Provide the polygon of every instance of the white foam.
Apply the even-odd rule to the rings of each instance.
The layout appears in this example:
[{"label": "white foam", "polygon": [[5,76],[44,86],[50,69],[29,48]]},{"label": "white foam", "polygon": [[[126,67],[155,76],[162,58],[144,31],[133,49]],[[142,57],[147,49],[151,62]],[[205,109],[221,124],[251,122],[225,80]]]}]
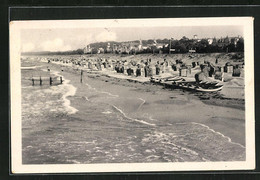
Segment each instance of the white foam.
[{"label": "white foam", "polygon": [[32,88],[32,86],[25,86],[21,88],[24,88],[22,89]]},{"label": "white foam", "polygon": [[96,88],[93,87],[87,83],[84,84],[87,85],[89,89],[91,89],[95,91],[96,91]]},{"label": "white foam", "polygon": [[115,95],[108,92],[102,91],[96,91],[101,93],[108,94],[109,96],[116,97],[120,97],[117,95]]},{"label": "white foam", "polygon": [[237,145],[243,148],[245,148],[245,146],[244,146],[239,143],[232,142],[231,138],[227,136],[226,136],[223,134],[212,129],[208,126],[200,123],[192,122],[192,124],[194,124],[199,125],[208,129],[208,130],[213,132],[214,133],[219,135],[228,140],[228,142],[232,143],[233,144]]},{"label": "white foam", "polygon": [[208,162],[209,162],[211,161],[207,159],[203,157],[202,156],[202,160]]},{"label": "white foam", "polygon": [[[179,136],[172,133],[168,134],[163,133],[161,132],[157,132],[156,130],[155,134],[152,135],[143,139],[142,141],[147,142],[151,141],[153,139],[155,142],[159,142],[165,145],[170,145],[177,149],[182,151],[184,154],[186,151],[186,155],[188,153],[190,155],[198,156],[199,154],[197,152],[186,147],[183,147],[172,142],[171,143],[171,139],[176,138],[180,137]],[[166,152],[165,154],[167,154]]]},{"label": "white foam", "polygon": [[151,126],[155,126],[157,125],[153,124],[147,122],[143,120],[140,120],[129,117],[119,108],[114,105],[112,106],[117,110],[122,114],[123,114],[124,117],[131,120],[144,124]]},{"label": "white foam", "polygon": [[89,97],[84,96],[85,100],[90,102],[91,101],[87,98]]},{"label": "white foam", "polygon": [[90,89],[95,91],[96,92],[106,94],[112,97],[120,97],[117,95],[113,94],[109,92],[104,91],[100,91],[93,87],[87,83],[85,83],[88,87]]},{"label": "white foam", "polygon": [[101,113],[105,114],[111,114],[113,112],[107,111]]},{"label": "white foam", "polygon": [[69,159],[65,161],[70,162],[71,162],[75,164],[80,164],[82,162],[75,160],[69,160]]},{"label": "white foam", "polygon": [[70,84],[69,85],[70,80],[64,79],[64,77],[58,73],[61,73],[57,71],[51,71],[51,75],[52,73],[53,75],[62,77],[64,81],[63,82],[63,87],[60,88],[64,88],[64,86],[67,90],[67,91],[62,97],[63,101],[64,101],[63,105],[64,105],[69,115],[70,114],[75,114],[78,110],[75,108],[69,105],[71,104],[71,103],[69,99],[67,99],[67,97],[72,96],[74,96],[76,93],[77,88]]},{"label": "white foam", "polygon": [[156,119],[155,119],[151,116],[150,115],[149,120],[155,121],[159,121]]},{"label": "white foam", "polygon": [[137,98],[142,101],[142,102],[137,109],[138,111],[143,105],[143,103],[144,105],[146,101],[144,99],[140,98]]},{"label": "white foam", "polygon": [[66,108],[67,108],[68,112],[68,114],[75,114],[78,110],[75,108],[69,105],[72,104],[69,102],[71,101],[67,99],[67,97],[72,96],[74,96],[76,93],[77,88],[76,88],[72,85],[67,83],[71,82],[69,80],[65,80],[64,83],[65,87],[66,85],[68,89],[67,93],[62,96],[62,98],[64,102],[65,103],[63,103]]},{"label": "white foam", "polygon": [[174,124],[186,125],[188,123],[176,123]]},{"label": "white foam", "polygon": [[33,69],[40,67],[43,67],[41,66],[31,66],[27,67],[21,67],[22,70],[26,70]]}]

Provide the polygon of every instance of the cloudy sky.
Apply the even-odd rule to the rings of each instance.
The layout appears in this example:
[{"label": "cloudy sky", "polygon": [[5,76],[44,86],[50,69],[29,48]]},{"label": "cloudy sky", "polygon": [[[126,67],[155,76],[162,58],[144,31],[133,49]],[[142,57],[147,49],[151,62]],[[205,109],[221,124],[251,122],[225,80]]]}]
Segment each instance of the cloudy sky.
[{"label": "cloudy sky", "polygon": [[143,39],[143,40],[152,39],[157,39],[170,38],[179,39],[184,36],[191,38],[196,34],[200,38],[211,38],[215,37],[217,38],[229,36],[230,37],[239,35],[243,37],[243,26],[190,26],[162,27],[164,26],[156,27],[119,27],[105,28],[99,27],[95,28],[91,27],[81,28],[55,28],[21,29],[21,46],[22,52],[37,51],[61,51],[74,50],[85,47],[89,43],[105,41],[127,41]]}]

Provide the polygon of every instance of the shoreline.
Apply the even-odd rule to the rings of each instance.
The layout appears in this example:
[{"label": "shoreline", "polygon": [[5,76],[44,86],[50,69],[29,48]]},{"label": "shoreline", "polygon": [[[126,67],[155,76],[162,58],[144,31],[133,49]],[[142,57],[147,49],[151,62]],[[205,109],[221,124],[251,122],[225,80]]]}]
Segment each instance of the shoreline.
[{"label": "shoreline", "polygon": [[[238,101],[242,102],[240,107],[239,105],[236,106],[237,99],[226,98],[225,101],[229,102],[232,101],[233,105],[223,104],[221,104],[222,100],[223,99],[216,99],[219,100],[216,104],[215,98],[212,102],[212,99],[208,100],[203,100],[199,99],[199,97],[194,96],[194,94],[185,91],[179,90],[176,91],[179,93],[183,93],[191,98],[197,101],[201,101],[203,103],[207,106],[220,107],[226,109],[224,108],[231,109],[244,110],[243,105],[243,100],[239,99]],[[205,121],[202,123],[209,127],[222,134],[226,134],[225,136],[231,137],[232,141],[236,140],[235,141],[235,143],[237,142],[243,146],[245,145],[245,140],[239,138],[242,138],[240,137],[236,137],[236,135],[234,135],[235,132],[230,129],[229,129],[223,125],[221,125],[222,123],[218,125],[216,125],[210,121],[208,122]],[[131,85],[136,85],[136,83],[142,86],[156,86],[158,90],[162,90],[168,92],[168,95],[172,91],[168,89],[163,89],[163,87],[161,86],[151,84],[144,82],[133,82],[129,81],[126,79],[115,78],[114,82],[115,81],[121,81],[119,82],[118,82],[120,87],[122,84],[129,83],[129,87],[133,86]],[[108,78],[106,74],[99,73],[97,72],[91,73],[91,71],[88,75],[86,72],[85,76],[92,77],[91,79],[102,82],[108,81],[113,79],[115,77],[109,77]],[[199,123],[202,121],[198,120],[200,121],[196,121],[193,123]],[[80,82],[78,82],[76,86],[80,85]],[[59,69],[59,66],[55,67]],[[114,93],[108,92],[109,93],[113,94]],[[233,131],[230,133],[228,131]],[[103,79],[100,78],[105,78],[105,80]],[[245,127],[241,127],[243,128],[241,130]],[[76,75],[77,76],[80,74]]]},{"label": "shoreline", "polygon": [[[72,114],[67,113],[68,118],[77,119],[85,123],[89,122],[92,116],[91,112],[96,110],[101,114],[95,114],[101,117],[112,117],[116,111],[124,118],[129,120],[130,124],[135,124],[133,131],[136,131],[135,128],[145,127],[146,131],[153,133],[153,129],[158,128],[162,129],[171,128],[165,132],[172,133],[177,130],[178,126],[192,126],[192,128],[198,128],[202,130],[202,134],[206,131],[213,134],[209,137],[223,140],[225,144],[237,149],[236,156],[239,160],[243,160],[245,157],[243,153],[239,155],[237,154],[245,151],[245,124],[243,107],[233,107],[229,105],[221,106],[222,99],[216,100],[219,102],[216,107],[212,101],[216,101],[213,96],[208,100],[202,100],[197,96],[190,92],[184,91],[177,89],[175,90],[165,89],[161,86],[144,82],[136,82],[125,79],[115,78],[99,72],[84,72],[83,77],[83,83],[80,83],[80,71],[74,71],[71,67],[70,70],[64,69],[61,72],[61,66],[57,64],[48,64],[41,61],[42,69],[50,65],[51,71],[57,71],[68,83],[76,88],[75,93],[70,93],[66,98],[70,101],[69,105],[79,111]],[[93,126],[98,129],[103,126],[103,123],[107,124],[108,131],[114,122],[105,122]],[[225,153],[221,160],[226,161],[233,156],[229,157]],[[225,101],[234,103],[237,99],[225,99]],[[187,147],[189,149],[197,145],[191,142]],[[214,152],[209,158],[214,162]],[[140,129],[142,134],[136,136],[140,138],[144,132]],[[204,144],[202,149],[207,149],[206,144]],[[117,120],[115,127],[117,127],[117,123],[123,123]],[[156,136],[157,130],[154,136],[152,133],[150,137]],[[197,143],[203,143],[199,141],[195,138]],[[215,158],[219,161],[220,156]],[[185,131],[189,132],[191,130],[187,129]],[[177,143],[178,147],[182,146]],[[91,129],[95,132],[95,128]],[[201,151],[194,147],[197,151]],[[95,121],[95,118],[90,121]],[[57,85],[62,87],[64,85]],[[75,125],[71,123],[72,127]],[[125,129],[123,125],[122,130]],[[207,159],[207,157],[202,158]]]}]

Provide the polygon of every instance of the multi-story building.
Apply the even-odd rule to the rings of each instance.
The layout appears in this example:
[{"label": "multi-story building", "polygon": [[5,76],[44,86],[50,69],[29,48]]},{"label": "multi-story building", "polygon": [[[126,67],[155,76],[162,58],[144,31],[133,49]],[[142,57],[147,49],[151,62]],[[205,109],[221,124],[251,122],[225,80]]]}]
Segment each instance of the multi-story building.
[{"label": "multi-story building", "polygon": [[97,53],[100,54],[105,52],[104,49],[105,48],[98,48],[98,49]]},{"label": "multi-story building", "polygon": [[90,45],[87,45],[83,50],[85,55],[86,54],[91,54],[92,52],[92,47],[91,49]]},{"label": "multi-story building", "polygon": [[110,48],[110,43],[108,43],[106,48],[106,52],[109,53],[112,51],[111,46]]}]

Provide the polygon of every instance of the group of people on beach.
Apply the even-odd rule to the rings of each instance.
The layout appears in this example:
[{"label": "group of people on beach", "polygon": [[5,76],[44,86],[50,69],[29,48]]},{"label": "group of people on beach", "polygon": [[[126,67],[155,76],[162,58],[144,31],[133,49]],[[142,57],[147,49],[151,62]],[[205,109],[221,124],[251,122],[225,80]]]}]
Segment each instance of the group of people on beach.
[{"label": "group of people on beach", "polygon": [[171,70],[170,65],[174,63],[168,61],[164,58],[162,62],[158,61],[156,63],[152,62],[152,61],[151,57],[145,60],[128,60],[130,61],[124,60],[109,60],[104,58],[86,59],[85,58],[81,59],[72,58],[68,59],[54,58],[48,58],[48,64],[52,61],[61,63],[65,65],[65,64],[70,65],[73,67],[77,67],[88,68],[86,69],[101,71],[105,69],[117,72],[118,73],[127,74],[125,75],[140,77],[138,76],[150,77],[154,75],[160,75],[160,74],[165,72]]},{"label": "group of people on beach", "polygon": [[[139,76],[150,77],[154,75],[159,75],[167,70],[169,70],[169,62],[165,59],[164,58],[163,62],[157,61],[154,66],[153,66],[151,58],[150,58],[146,60],[141,60],[140,63],[137,64],[135,61],[131,61],[127,64],[121,61],[117,61],[117,62],[115,65],[115,71],[118,73],[124,73],[125,68],[126,66],[126,71],[127,75],[134,75],[137,77]],[[153,73],[153,69],[155,70],[155,74]],[[134,70],[135,68],[135,72]]]},{"label": "group of people on beach", "polygon": [[118,60],[114,59],[98,58],[86,58],[82,57],[78,58],[72,57],[58,57],[52,58],[48,57],[47,60],[49,64],[52,61],[61,63],[65,66],[67,65],[76,68],[80,68],[99,71],[107,70],[112,71],[130,76],[141,77],[139,76],[146,77],[151,77],[155,75],[159,75],[163,73],[167,73],[175,71],[179,71],[179,76],[187,76],[187,74],[191,74],[191,69],[199,66],[201,71],[195,76],[196,81],[200,81],[208,77],[212,77],[213,74],[216,77],[221,80],[223,79],[223,72],[228,72],[232,65],[232,70],[234,76],[239,76],[240,74],[239,67],[233,65],[227,63],[224,67],[218,66],[218,58],[214,63],[206,61],[202,62],[191,62],[191,65],[188,65],[181,60],[170,60],[170,61],[165,58],[160,61],[160,60],[155,61],[150,58],[138,60],[134,59],[123,59]]},{"label": "group of people on beach", "polygon": [[[130,75],[135,75],[136,77],[144,75],[142,76],[147,77],[151,77],[153,74],[153,70],[151,62],[152,62],[151,59],[147,59],[146,61],[142,60],[137,64],[136,62],[132,61],[131,61],[127,64],[120,62],[122,61],[117,61],[117,63],[115,65],[115,71],[118,73],[122,73],[124,74],[125,67],[126,67],[126,71],[127,75],[132,76]],[[164,66],[164,63],[160,64],[158,60],[157,63],[155,66],[156,71],[156,75],[158,75],[160,74],[160,70],[162,66]],[[168,63],[167,66],[168,68]],[[163,70],[162,73],[164,72]],[[164,69],[166,68],[162,68]],[[135,68],[135,72],[134,70]]]}]

